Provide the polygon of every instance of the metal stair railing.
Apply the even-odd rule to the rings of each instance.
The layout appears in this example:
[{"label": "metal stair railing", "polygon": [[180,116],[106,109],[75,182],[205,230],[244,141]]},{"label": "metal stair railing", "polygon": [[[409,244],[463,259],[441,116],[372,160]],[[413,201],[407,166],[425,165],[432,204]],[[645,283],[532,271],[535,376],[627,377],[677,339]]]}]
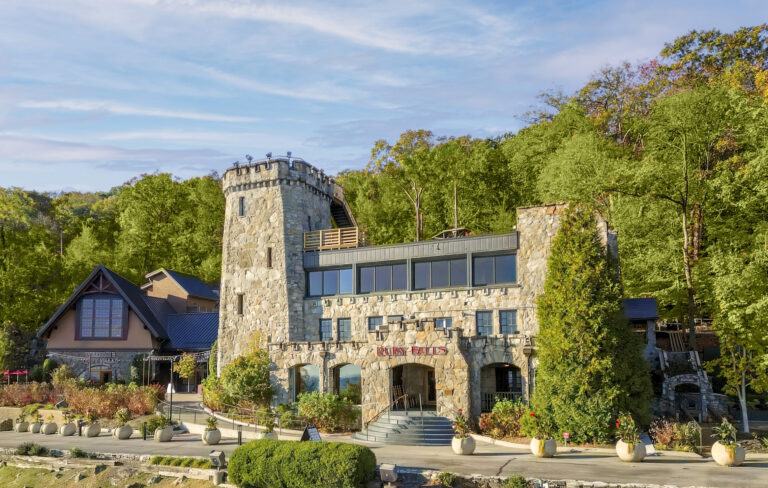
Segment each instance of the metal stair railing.
[{"label": "metal stair railing", "polygon": [[372,416],[367,422],[364,422],[363,427],[366,433],[366,441],[370,440],[369,439],[369,431],[368,426],[372,423],[378,420],[382,414],[387,413],[387,420],[390,424],[390,418],[389,414],[393,406],[397,404],[400,400],[404,400],[403,404],[406,412],[406,416],[408,416],[408,404],[407,399],[408,395],[405,394],[396,398],[384,408],[379,411]]}]

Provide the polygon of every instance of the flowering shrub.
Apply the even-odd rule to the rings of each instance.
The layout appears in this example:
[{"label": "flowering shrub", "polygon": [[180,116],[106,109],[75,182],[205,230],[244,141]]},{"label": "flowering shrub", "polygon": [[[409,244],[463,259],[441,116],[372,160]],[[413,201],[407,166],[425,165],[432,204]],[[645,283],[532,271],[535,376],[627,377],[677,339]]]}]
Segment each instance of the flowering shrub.
[{"label": "flowering shrub", "polygon": [[539,439],[548,439],[553,438],[556,430],[556,427],[551,415],[547,412],[543,412],[537,413],[533,411],[530,411],[521,418],[521,430],[525,435]]},{"label": "flowering shrub", "polygon": [[315,391],[315,392],[301,394],[298,403],[298,415],[303,418],[309,423],[314,425],[322,431],[331,432],[343,430],[351,430],[356,427],[360,414],[359,410],[348,400],[337,395]]},{"label": "flowering shrub", "polygon": [[121,408],[115,413],[115,417],[121,425],[125,425],[126,424],[130,421],[131,417],[131,415],[130,411],[126,408]]},{"label": "flowering shrub", "polygon": [[621,414],[616,420],[616,437],[624,442],[628,444],[637,444],[639,440],[639,429],[631,414]]},{"label": "flowering shrub", "polygon": [[218,419],[212,415],[206,419],[206,421],[207,425],[205,430],[208,431],[212,431],[217,430],[217,425]]},{"label": "flowering shrub", "polygon": [[141,387],[134,384],[128,385],[111,384],[102,388],[86,387],[74,382],[64,383],[61,392],[70,409],[78,413],[84,413],[90,410],[100,417],[108,418],[114,416],[118,409],[126,408],[134,415],[150,414],[154,411],[159,399],[156,387]]},{"label": "flowering shrub", "polygon": [[464,415],[462,409],[459,409],[458,414],[456,418],[452,424],[454,431],[454,436],[458,438],[466,438],[470,436],[471,430],[471,426],[470,421],[468,417]]},{"label": "flowering shrub", "polygon": [[649,428],[649,433],[655,445],[658,449],[671,449],[675,450],[699,452],[700,432],[700,426],[694,421],[686,423],[679,423],[666,418],[657,418],[651,424]]},{"label": "flowering shrub", "polygon": [[4,386],[0,390],[0,406],[22,407],[30,404],[37,403],[43,404],[47,403],[51,403],[52,390],[49,384],[33,382],[31,383],[16,383]]},{"label": "flowering shrub", "polygon": [[212,410],[223,411],[226,409],[226,405],[231,402],[223,388],[220,380],[214,375],[208,375],[202,382],[203,404]]},{"label": "flowering shrub", "polygon": [[496,438],[516,437],[520,435],[520,425],[521,417],[525,414],[526,408],[524,404],[518,400],[511,400],[503,399],[496,402],[490,414],[482,414],[478,423],[478,427],[483,434]]}]

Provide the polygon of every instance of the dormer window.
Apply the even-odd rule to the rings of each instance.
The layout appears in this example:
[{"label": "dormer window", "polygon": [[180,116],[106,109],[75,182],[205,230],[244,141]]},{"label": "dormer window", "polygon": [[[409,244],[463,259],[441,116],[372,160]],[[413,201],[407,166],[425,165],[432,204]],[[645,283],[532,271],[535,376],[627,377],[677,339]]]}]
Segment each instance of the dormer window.
[{"label": "dormer window", "polygon": [[78,305],[78,326],[77,331],[78,339],[118,339],[123,338],[125,329],[125,320],[127,315],[124,301],[121,297],[112,295],[89,295],[82,298]]}]

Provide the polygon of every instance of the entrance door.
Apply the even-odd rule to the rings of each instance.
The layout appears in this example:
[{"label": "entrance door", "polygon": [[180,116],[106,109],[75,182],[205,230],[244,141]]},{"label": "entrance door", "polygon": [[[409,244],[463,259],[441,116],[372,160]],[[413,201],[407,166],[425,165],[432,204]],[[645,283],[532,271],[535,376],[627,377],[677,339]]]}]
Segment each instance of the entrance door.
[{"label": "entrance door", "polygon": [[407,404],[409,408],[418,408],[421,402],[422,407],[436,405],[435,373],[433,368],[426,366],[415,364],[406,364],[392,368],[392,401],[398,401],[394,408],[403,408],[405,402],[400,398],[404,395],[407,395]]}]

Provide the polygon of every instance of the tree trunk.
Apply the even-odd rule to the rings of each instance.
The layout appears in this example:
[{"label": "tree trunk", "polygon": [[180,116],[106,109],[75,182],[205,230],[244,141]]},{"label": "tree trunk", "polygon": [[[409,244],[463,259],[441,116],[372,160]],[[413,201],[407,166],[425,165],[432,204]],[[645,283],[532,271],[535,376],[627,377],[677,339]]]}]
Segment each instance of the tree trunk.
[{"label": "tree trunk", "polygon": [[415,214],[416,218],[415,241],[418,242],[420,241],[421,233],[421,225],[422,219],[421,221],[420,204],[420,197],[421,196],[417,195],[414,201]]},{"label": "tree trunk", "polygon": [[742,371],[742,377],[738,395],[742,418],[742,428],[745,433],[750,433],[746,400],[746,375],[745,371]]},{"label": "tree trunk", "polygon": [[683,205],[681,214],[683,231],[683,245],[682,247],[684,270],[686,285],[687,306],[686,319],[689,335],[689,350],[695,350],[696,346],[695,311],[695,303],[694,301],[695,293],[692,276],[690,249],[690,240],[687,214],[685,205]]},{"label": "tree trunk", "polygon": [[[453,228],[456,229],[458,228],[458,213],[457,192],[457,186],[455,182],[454,185],[453,191],[454,203],[454,223]],[[454,237],[457,237],[456,232],[454,229]]]}]

